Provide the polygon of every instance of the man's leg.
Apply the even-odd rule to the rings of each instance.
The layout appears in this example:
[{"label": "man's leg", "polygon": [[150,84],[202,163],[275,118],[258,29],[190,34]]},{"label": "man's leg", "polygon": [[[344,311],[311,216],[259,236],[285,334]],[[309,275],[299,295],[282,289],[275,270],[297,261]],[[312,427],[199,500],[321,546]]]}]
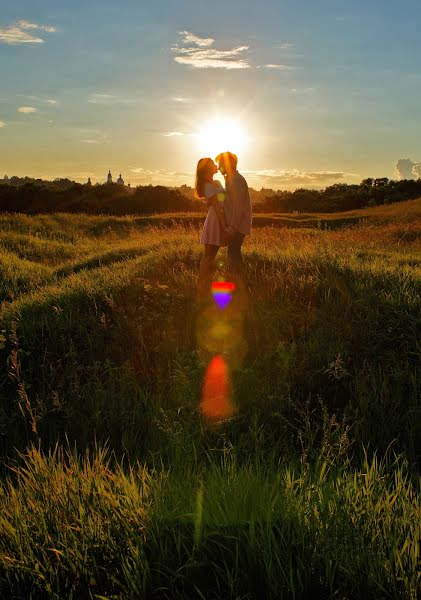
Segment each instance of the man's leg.
[{"label": "man's leg", "polygon": [[228,242],[227,247],[227,254],[228,272],[236,276],[241,276],[242,272],[243,262],[241,247],[245,237],[245,235],[238,232],[236,232],[233,236]]}]

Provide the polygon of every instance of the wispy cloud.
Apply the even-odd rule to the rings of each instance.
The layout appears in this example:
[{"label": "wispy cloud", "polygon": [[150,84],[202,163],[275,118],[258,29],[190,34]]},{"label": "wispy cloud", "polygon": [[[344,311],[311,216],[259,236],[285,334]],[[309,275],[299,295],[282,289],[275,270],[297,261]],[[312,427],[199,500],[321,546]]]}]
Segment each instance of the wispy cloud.
[{"label": "wispy cloud", "polygon": [[108,134],[94,129],[82,129],[79,133],[83,136],[80,140],[81,143],[88,144],[101,144],[109,142]]},{"label": "wispy cloud", "polygon": [[177,137],[186,135],[185,133],[177,131],[172,131],[174,132],[163,133],[162,135],[166,137]]},{"label": "wispy cloud", "polygon": [[296,94],[310,94],[314,92],[315,92],[316,88],[312,87],[307,87],[305,88],[291,88],[291,93]]},{"label": "wispy cloud", "polygon": [[139,184],[152,184],[174,186],[185,184],[191,184],[194,177],[193,172],[182,172],[168,171],[161,169],[151,170],[153,169],[147,169],[140,167],[130,166],[130,171],[133,175],[132,179]]},{"label": "wispy cloud", "polygon": [[244,55],[249,50],[249,46],[245,45],[225,50],[219,50],[211,47],[215,41],[213,38],[201,38],[190,32],[180,31],[181,43],[171,49],[177,55],[173,58],[177,63],[196,68],[200,68],[239,69],[250,68],[250,65]]},{"label": "wispy cloud", "polygon": [[22,29],[36,29],[44,31],[49,33],[57,31],[55,27],[51,26],[41,25],[33,23],[23,20],[22,20],[18,22],[18,24]]},{"label": "wispy cloud", "polygon": [[29,32],[42,31],[46,33],[51,33],[56,31],[56,28],[48,25],[40,25],[35,23],[31,23],[27,21],[21,20],[16,23],[4,27],[0,27],[0,43],[5,43],[11,45],[15,45],[31,43],[43,43],[46,41],[36,34],[31,33]]},{"label": "wispy cloud", "polygon": [[37,112],[38,109],[34,107],[30,106],[22,106],[17,109],[20,113],[28,114]]},{"label": "wispy cloud", "polygon": [[21,94],[17,94],[17,97],[23,97],[23,98],[41,103],[53,105],[57,105],[58,101],[56,99],[50,98],[43,98],[35,95]]},{"label": "wispy cloud", "polygon": [[289,49],[293,47],[293,44],[291,43],[285,42],[280,44],[279,44],[275,46],[275,48],[282,49]]},{"label": "wispy cloud", "polygon": [[289,71],[294,70],[297,68],[287,65],[283,64],[279,64],[269,63],[271,64],[266,64],[262,66],[258,66],[257,68],[263,68],[272,70]]},{"label": "wispy cloud", "polygon": [[215,41],[213,38],[202,38],[193,34],[192,32],[184,31],[179,33],[183,38],[184,43],[193,44],[200,47],[209,47],[213,45]]},{"label": "wispy cloud", "polygon": [[191,99],[178,96],[174,96],[176,97],[172,97],[172,100],[177,103],[187,104],[192,102],[192,100]]},{"label": "wispy cloud", "polygon": [[128,105],[133,103],[139,102],[139,98],[133,97],[128,97],[107,93],[92,93],[88,99],[88,103],[95,104],[103,105],[124,104]]},{"label": "wispy cloud", "polygon": [[279,169],[266,169],[254,171],[244,171],[244,174],[256,181],[264,181],[265,185],[274,186],[303,186],[320,187],[331,184],[337,181],[358,177],[359,175],[352,173],[348,173],[344,171],[302,171],[298,169],[287,170]]},{"label": "wispy cloud", "polygon": [[2,128],[6,127],[6,123],[2,121],[0,121],[0,128]]}]

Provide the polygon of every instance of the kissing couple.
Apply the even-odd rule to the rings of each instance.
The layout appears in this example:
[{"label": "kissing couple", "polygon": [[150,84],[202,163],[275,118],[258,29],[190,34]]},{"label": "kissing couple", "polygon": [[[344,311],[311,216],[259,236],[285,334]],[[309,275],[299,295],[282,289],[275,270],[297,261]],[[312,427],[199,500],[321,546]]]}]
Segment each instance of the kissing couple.
[{"label": "kissing couple", "polygon": [[[251,232],[252,218],[251,204],[248,186],[246,180],[237,170],[237,156],[230,152],[224,152],[215,157],[215,162],[210,158],[201,158],[197,165],[195,185],[195,195],[197,199],[205,200],[208,211],[201,237],[201,242],[204,246],[204,253],[200,264],[199,277],[199,295],[205,295],[209,292],[215,265],[215,258],[220,247],[227,246],[227,278],[240,278],[242,270],[243,262],[241,249],[245,236]],[[213,176],[219,171],[225,177],[225,187]]]}]

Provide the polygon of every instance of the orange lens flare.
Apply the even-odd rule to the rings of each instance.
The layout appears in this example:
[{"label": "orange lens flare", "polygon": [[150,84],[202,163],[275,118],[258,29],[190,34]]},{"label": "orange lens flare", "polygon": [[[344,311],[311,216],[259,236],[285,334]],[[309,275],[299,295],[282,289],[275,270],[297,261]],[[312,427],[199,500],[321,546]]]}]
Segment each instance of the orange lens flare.
[{"label": "orange lens flare", "polygon": [[230,418],[234,413],[234,409],[230,397],[230,387],[228,369],[225,361],[221,355],[217,355],[211,361],[207,369],[204,381],[202,397],[200,408],[204,416],[211,420],[221,420]]}]

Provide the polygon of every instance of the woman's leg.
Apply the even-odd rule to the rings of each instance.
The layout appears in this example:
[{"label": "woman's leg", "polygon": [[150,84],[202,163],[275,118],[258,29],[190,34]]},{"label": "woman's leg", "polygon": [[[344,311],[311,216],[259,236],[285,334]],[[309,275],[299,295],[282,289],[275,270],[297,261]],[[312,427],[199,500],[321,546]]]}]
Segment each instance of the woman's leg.
[{"label": "woman's leg", "polygon": [[219,246],[205,244],[204,253],[201,260],[199,272],[199,282],[198,287],[199,295],[203,297],[210,292],[210,289],[212,278],[214,271],[214,266],[215,258],[219,249]]}]

